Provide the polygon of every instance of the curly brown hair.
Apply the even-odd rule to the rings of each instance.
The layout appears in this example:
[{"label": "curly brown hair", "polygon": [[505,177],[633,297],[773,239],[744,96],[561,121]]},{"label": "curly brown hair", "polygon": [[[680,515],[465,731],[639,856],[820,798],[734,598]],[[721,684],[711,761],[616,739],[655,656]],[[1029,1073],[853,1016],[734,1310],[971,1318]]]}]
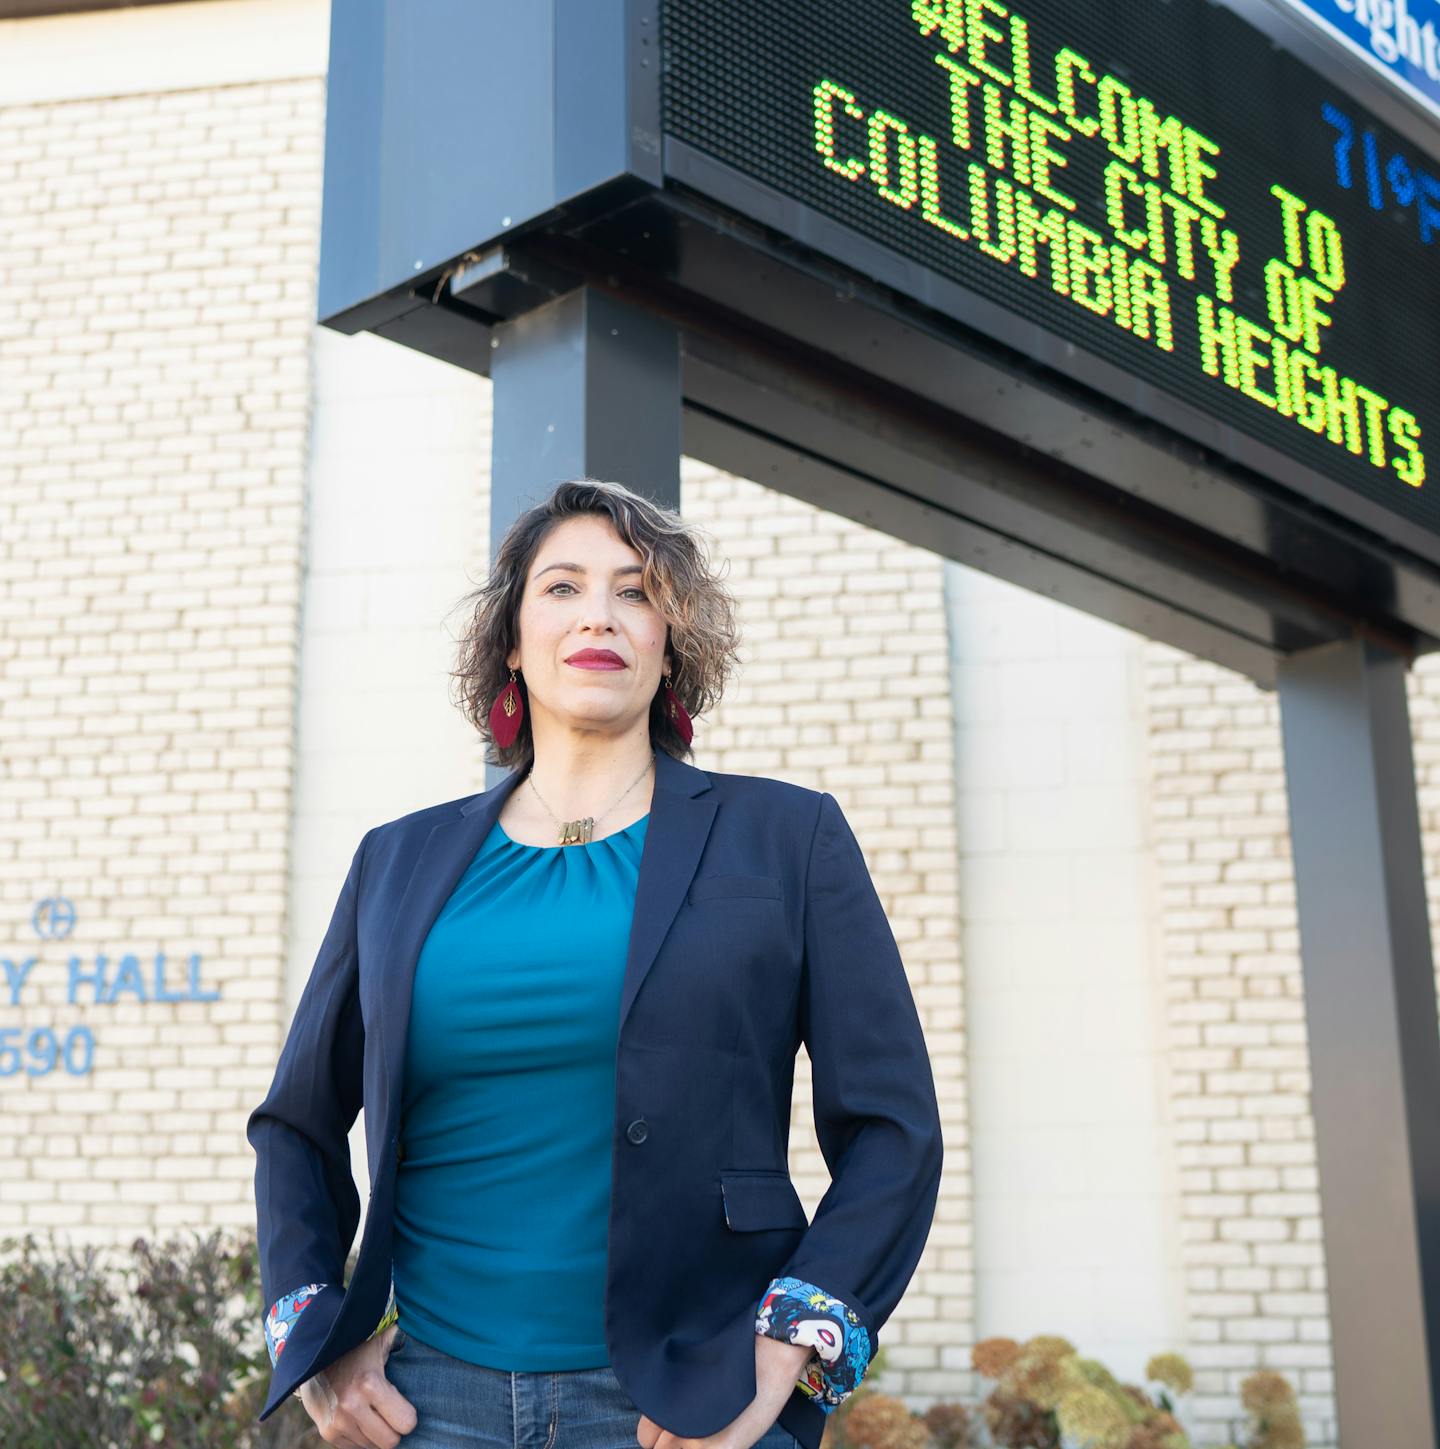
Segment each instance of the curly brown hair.
[{"label": "curly brown hair", "polygon": [[[736,662],[739,642],[735,601],[712,568],[698,530],[673,511],[619,483],[587,477],[562,481],[539,503],[521,514],[506,531],[487,580],[459,603],[471,607],[470,621],[459,642],[454,701],[486,741],[485,762],[526,771],[533,762],[533,744],[528,707],[516,738],[507,748],[496,744],[487,717],[496,696],[510,676],[505,658],[518,643],[518,616],[529,569],[542,542],[561,521],[583,514],[608,518],[619,537],[637,551],[642,561],[641,585],[667,623],[667,646],[673,661],[671,686],[692,719],[717,702]],[[662,710],[663,686],[652,703],[649,720],[652,746],[680,759],[692,752]],[[522,697],[528,704],[528,689],[522,676],[516,675]]]}]

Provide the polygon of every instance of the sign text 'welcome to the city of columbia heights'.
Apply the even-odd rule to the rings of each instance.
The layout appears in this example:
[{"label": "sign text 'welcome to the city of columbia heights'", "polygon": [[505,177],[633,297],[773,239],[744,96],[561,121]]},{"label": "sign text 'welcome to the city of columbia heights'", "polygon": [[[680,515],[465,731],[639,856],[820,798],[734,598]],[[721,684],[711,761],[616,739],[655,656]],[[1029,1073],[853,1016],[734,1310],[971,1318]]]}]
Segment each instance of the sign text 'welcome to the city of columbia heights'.
[{"label": "sign text 'welcome to the city of columbia heights'", "polygon": [[1115,0],[1101,7],[1037,0],[1018,6],[975,0],[664,0],[662,126],[671,135],[1159,387],[1397,512],[1440,532],[1440,506],[1427,488],[1426,429],[1439,426],[1440,184],[1435,163],[1231,11],[1199,0]]}]

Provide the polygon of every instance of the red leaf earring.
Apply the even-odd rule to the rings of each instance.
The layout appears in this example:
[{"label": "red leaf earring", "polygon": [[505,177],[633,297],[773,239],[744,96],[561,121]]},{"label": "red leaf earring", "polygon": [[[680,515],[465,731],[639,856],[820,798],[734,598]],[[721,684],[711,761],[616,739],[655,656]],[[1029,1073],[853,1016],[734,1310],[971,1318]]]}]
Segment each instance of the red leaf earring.
[{"label": "red leaf earring", "polygon": [[516,681],[516,672],[512,667],[509,680],[497,696],[490,710],[488,718],[491,732],[496,744],[503,748],[509,747],[517,737],[524,715],[523,700]]},{"label": "red leaf earring", "polygon": [[691,743],[693,735],[693,727],[690,717],[671,686],[671,676],[668,671],[664,677],[665,681],[662,708],[666,716],[687,746]]}]

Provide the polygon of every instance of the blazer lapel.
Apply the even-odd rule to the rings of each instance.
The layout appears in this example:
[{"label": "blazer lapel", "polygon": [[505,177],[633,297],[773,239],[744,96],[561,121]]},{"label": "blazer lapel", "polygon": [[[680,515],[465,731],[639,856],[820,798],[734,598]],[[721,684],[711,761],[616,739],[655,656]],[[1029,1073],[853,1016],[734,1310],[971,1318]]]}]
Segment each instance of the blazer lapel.
[{"label": "blazer lapel", "polygon": [[[517,771],[495,786],[470,799],[450,818],[434,826],[419,849],[404,891],[394,911],[390,935],[380,957],[386,979],[381,1029],[386,1088],[386,1121],[398,1125],[411,999],[418,957],[434,921],[497,820],[505,801],[523,778]],[[717,802],[706,796],[711,784],[705,772],[657,749],[654,788],[641,859],[619,1011],[620,1028],[691,883],[712,824]]]},{"label": "blazer lapel", "polygon": [[718,801],[707,793],[711,782],[703,771],[657,749],[655,786],[638,875],[637,888],[619,1011],[620,1033],[631,1005],[689,889],[712,824]]}]

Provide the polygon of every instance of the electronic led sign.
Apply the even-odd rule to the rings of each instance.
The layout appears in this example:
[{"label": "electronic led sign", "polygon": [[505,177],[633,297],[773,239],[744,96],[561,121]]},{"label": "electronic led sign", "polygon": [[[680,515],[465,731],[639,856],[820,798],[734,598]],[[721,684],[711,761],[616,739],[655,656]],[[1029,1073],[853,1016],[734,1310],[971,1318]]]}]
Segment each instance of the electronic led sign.
[{"label": "electronic led sign", "polygon": [[1231,11],[1199,0],[1110,0],[1104,5],[1041,0],[662,0],[662,130],[676,139],[980,296],[1431,530],[1440,531],[1440,506],[1426,480],[1440,465],[1440,166]]}]

